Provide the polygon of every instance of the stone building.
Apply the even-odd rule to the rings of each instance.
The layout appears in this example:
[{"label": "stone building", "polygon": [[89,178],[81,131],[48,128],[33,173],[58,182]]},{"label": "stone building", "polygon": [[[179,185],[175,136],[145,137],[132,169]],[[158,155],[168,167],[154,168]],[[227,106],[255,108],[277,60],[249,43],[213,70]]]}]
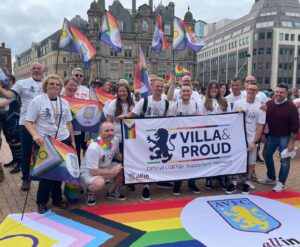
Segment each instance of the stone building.
[{"label": "stone building", "polygon": [[10,73],[11,75],[12,71],[12,66],[11,53],[11,49],[6,47],[4,42],[3,41],[0,45],[0,67],[6,74]]}]

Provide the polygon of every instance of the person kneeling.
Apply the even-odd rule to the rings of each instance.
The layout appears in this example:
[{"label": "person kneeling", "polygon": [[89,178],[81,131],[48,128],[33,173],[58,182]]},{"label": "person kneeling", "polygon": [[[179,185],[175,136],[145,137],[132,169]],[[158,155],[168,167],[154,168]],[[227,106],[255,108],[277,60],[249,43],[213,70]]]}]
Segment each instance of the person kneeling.
[{"label": "person kneeling", "polygon": [[101,127],[100,136],[91,142],[87,150],[80,168],[80,178],[82,187],[86,190],[86,204],[89,206],[96,205],[96,200],[95,193],[100,191],[104,188],[106,180],[112,180],[111,186],[107,193],[107,197],[111,199],[121,200],[125,200],[127,198],[119,192],[119,187],[123,181],[122,167],[117,163],[112,163],[112,159],[122,160],[122,155],[119,151],[119,144],[118,140],[114,135],[114,127],[112,123],[108,122],[104,122]]}]

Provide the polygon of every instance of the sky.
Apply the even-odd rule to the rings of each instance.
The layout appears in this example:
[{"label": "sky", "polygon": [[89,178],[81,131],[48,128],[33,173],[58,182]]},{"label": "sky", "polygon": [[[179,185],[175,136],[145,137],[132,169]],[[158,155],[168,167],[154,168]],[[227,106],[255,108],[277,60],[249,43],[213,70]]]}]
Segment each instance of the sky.
[{"label": "sky", "polygon": [[[76,15],[80,15],[83,19],[87,20],[87,12],[93,0],[5,0],[0,1],[0,43],[5,42],[7,48],[11,48],[13,57],[31,47],[32,42],[39,42],[61,28],[63,23],[64,18],[72,19]],[[208,23],[212,23],[224,18],[239,18],[249,13],[254,0],[172,0],[175,4],[175,15],[181,18],[183,18],[189,6],[195,20],[202,20]],[[125,8],[132,9],[132,0],[119,0]],[[153,0],[153,4],[157,6],[161,3],[166,6],[171,0]],[[137,7],[148,2],[148,0],[137,0]],[[113,2],[113,0],[106,0],[106,10]]]}]

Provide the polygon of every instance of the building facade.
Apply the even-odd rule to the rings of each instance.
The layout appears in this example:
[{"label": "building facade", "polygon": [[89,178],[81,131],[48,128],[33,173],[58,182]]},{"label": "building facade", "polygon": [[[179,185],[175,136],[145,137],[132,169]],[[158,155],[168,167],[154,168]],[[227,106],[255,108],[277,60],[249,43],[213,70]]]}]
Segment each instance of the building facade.
[{"label": "building facade", "polygon": [[11,74],[12,72],[12,66],[11,53],[11,49],[6,47],[4,42],[3,41],[0,45],[0,67],[6,75],[7,74]]},{"label": "building facade", "polygon": [[[122,47],[122,52],[117,53],[106,44],[99,41],[99,35],[101,28],[103,15],[105,14],[105,0],[94,0],[87,11],[88,21],[83,20],[80,16],[74,17],[71,21],[80,31],[86,35],[93,45],[97,52],[91,62],[95,64],[96,69],[96,73],[95,77],[109,79],[113,82],[123,78],[133,81],[135,68],[138,52],[138,47],[141,46],[147,63],[151,63],[151,72],[161,77],[166,78],[167,74],[172,71],[173,63],[172,40],[173,42],[173,19],[175,11],[175,4],[172,2],[165,6],[161,4],[154,9],[153,4],[153,0],[149,0],[148,3],[137,7],[136,0],[132,0],[132,9],[126,9],[119,0],[114,0],[108,9],[117,19],[121,33]],[[49,73],[55,71],[57,51],[59,30],[38,44],[33,43],[32,48],[17,56],[15,66],[15,73],[18,79],[28,76],[29,71],[29,67],[32,61],[39,61],[44,63]],[[151,51],[151,46],[155,23],[158,12],[162,15],[164,31],[169,45],[168,49],[158,54]],[[63,77],[70,75],[73,68],[83,66],[77,53],[66,52],[60,51],[58,66],[59,67],[58,74]],[[188,68],[191,72],[192,76],[196,76],[197,65],[196,60],[196,54],[189,47],[183,51],[174,52],[174,64],[178,63],[182,67]],[[194,30],[195,26],[195,21],[189,8],[184,17],[185,22]],[[89,74],[89,70],[85,70],[85,77],[88,78]],[[46,53],[41,53],[42,47],[46,47]]]},{"label": "building facade", "polygon": [[282,82],[287,84],[291,87],[300,87],[300,5],[298,0],[255,0],[255,1],[248,15],[233,21],[229,24],[208,33],[204,38],[206,45],[197,55],[197,60],[198,64],[197,77],[204,86],[209,80],[214,79],[218,81],[225,81],[229,82],[232,77],[236,75],[243,79],[249,74],[254,75],[263,88],[274,88],[278,83]]}]

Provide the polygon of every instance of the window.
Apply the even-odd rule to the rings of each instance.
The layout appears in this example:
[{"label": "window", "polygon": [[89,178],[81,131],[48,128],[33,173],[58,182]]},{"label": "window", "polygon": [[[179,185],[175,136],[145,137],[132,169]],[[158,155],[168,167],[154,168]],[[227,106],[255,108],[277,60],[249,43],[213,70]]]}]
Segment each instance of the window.
[{"label": "window", "polygon": [[264,32],[260,32],[258,36],[258,39],[261,40],[265,39],[265,33]]},{"label": "window", "polygon": [[120,31],[123,31],[124,29],[124,24],[122,20],[118,20],[118,24]]},{"label": "window", "polygon": [[272,27],[274,26],[274,21],[270,21],[268,22],[264,22],[256,23],[256,28],[259,28]]},{"label": "window", "polygon": [[300,17],[300,13],[288,12],[286,12],[286,16],[293,16]]},{"label": "window", "polygon": [[242,30],[241,29],[237,31],[236,31],[232,34],[232,38],[233,37],[237,36],[241,34]]},{"label": "window", "polygon": [[282,26],[285,27],[293,27],[293,26],[292,22],[284,21],[282,21]]},{"label": "window", "polygon": [[170,24],[165,24],[164,27],[164,33],[167,35],[171,35],[171,28]]},{"label": "window", "polygon": [[253,63],[252,66],[252,70],[255,71],[256,69],[256,63]]},{"label": "window", "polygon": [[269,77],[265,77],[265,84],[270,84],[270,78]]},{"label": "window", "polygon": [[268,61],[266,64],[266,70],[269,70],[271,67],[271,65]]},{"label": "window", "polygon": [[272,32],[268,32],[267,35],[267,39],[272,39]]},{"label": "window", "polygon": [[118,55],[116,51],[114,49],[110,48],[110,56],[113,57]]},{"label": "window", "polygon": [[271,48],[269,47],[267,48],[266,49],[266,54],[269,54],[270,56],[271,52]]},{"label": "window", "polygon": [[298,35],[298,41],[300,41],[300,35]]},{"label": "window", "polygon": [[289,39],[289,34],[285,34],[285,41],[288,41]]},{"label": "window", "polygon": [[[279,33],[279,40],[282,41],[283,41],[284,37],[284,34],[283,33]],[[299,36],[300,36],[300,35],[299,34]]]},{"label": "window", "polygon": [[66,57],[63,57],[63,63],[66,63],[67,61]]},{"label": "window", "polygon": [[67,71],[64,71],[64,78],[68,77],[67,76]]},{"label": "window", "polygon": [[299,29],[300,27],[300,22],[295,22],[294,25],[294,27]]},{"label": "window", "polygon": [[132,47],[124,47],[124,56],[129,58],[132,57]]},{"label": "window", "polygon": [[253,56],[255,56],[257,51],[257,49],[255,47],[253,50]]},{"label": "window", "polygon": [[142,28],[143,32],[148,32],[149,26],[147,21],[143,20],[142,23]]},{"label": "window", "polygon": [[262,64],[261,62],[257,64],[257,69],[259,70],[263,70],[264,69],[263,62]]},{"label": "window", "polygon": [[260,55],[264,54],[264,48],[259,48],[258,51],[258,55]]},{"label": "window", "polygon": [[254,35],[254,39],[253,37],[254,41],[258,40],[258,34],[256,32]]},{"label": "window", "polygon": [[250,25],[246,27],[243,29],[243,32],[248,32],[250,30],[251,26]]},{"label": "window", "polygon": [[295,34],[291,34],[291,41],[294,41],[295,37]]}]

